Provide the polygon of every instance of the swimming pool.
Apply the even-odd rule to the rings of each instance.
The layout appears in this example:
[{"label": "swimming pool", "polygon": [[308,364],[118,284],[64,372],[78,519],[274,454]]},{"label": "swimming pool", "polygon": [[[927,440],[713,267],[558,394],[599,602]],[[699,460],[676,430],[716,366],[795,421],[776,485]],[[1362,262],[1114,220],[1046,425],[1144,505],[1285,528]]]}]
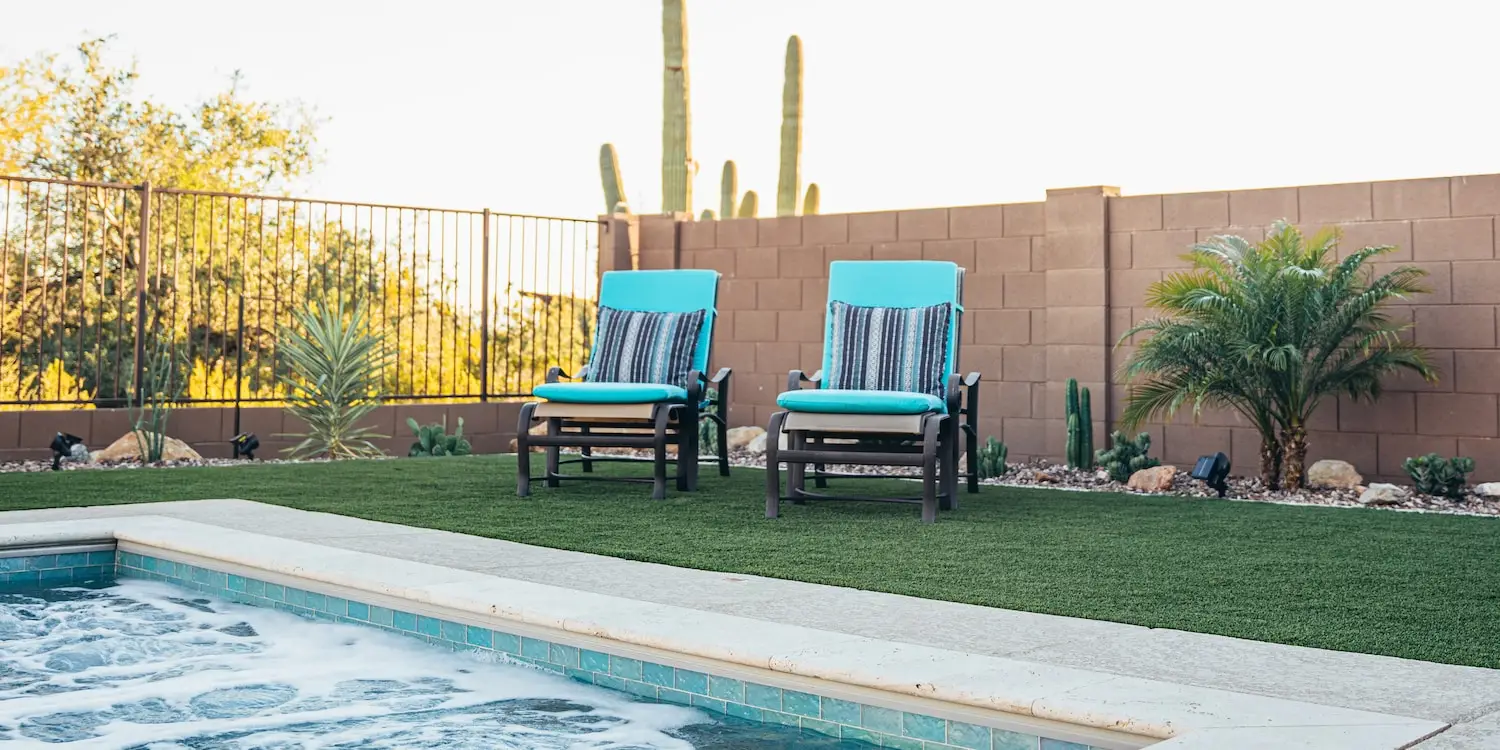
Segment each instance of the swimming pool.
[{"label": "swimming pool", "polygon": [[241,605],[153,581],[125,580],[118,583],[0,593],[0,747],[44,744],[73,748],[128,748],[138,750],[426,748],[458,750],[501,748],[704,749],[783,748],[789,750],[874,747],[864,743],[720,717],[690,707],[645,701],[508,661],[492,651],[455,652],[371,628],[308,620],[286,612]]}]

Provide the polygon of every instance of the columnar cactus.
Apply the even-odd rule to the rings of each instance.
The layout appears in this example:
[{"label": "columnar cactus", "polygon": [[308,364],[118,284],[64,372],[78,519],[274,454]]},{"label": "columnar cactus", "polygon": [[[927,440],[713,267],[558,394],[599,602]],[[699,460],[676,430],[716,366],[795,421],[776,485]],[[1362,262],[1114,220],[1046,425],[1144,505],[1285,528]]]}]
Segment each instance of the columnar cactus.
[{"label": "columnar cactus", "polygon": [[1090,394],[1087,388],[1082,388],[1081,395],[1076,379],[1070,378],[1067,382],[1065,397],[1065,414],[1067,422],[1066,463],[1071,468],[1089,470],[1093,469],[1095,456],[1092,444],[1092,427]]},{"label": "columnar cactus", "polygon": [[808,185],[803,205],[803,209],[802,213],[805,215],[815,215],[819,213],[820,209],[820,189],[816,182]]},{"label": "columnar cactus", "polygon": [[620,213],[625,204],[625,193],[616,148],[610,143],[605,143],[600,148],[600,163],[601,177],[606,205],[605,214]]},{"label": "columnar cactus", "polygon": [[800,166],[802,139],[803,72],[802,61],[802,45],[799,36],[793,35],[787,41],[785,64],[783,96],[783,119],[781,129],[780,162],[777,201],[777,216],[796,216],[802,188]]},{"label": "columnar cactus", "polygon": [[663,0],[662,28],[664,48],[664,62],[662,168],[662,212],[692,212],[692,182],[691,121],[689,103],[688,43],[685,0]]},{"label": "columnar cactus", "polygon": [[726,219],[735,217],[735,202],[739,194],[738,190],[737,169],[735,162],[731,160],[726,160],[723,167],[721,182],[720,209],[718,213]]},{"label": "columnar cactus", "polygon": [[758,211],[758,196],[755,191],[750,190],[745,192],[736,216],[739,218],[756,218]]},{"label": "columnar cactus", "polygon": [[700,220],[707,221],[711,221],[717,219],[713,209],[703,209],[700,215]]}]

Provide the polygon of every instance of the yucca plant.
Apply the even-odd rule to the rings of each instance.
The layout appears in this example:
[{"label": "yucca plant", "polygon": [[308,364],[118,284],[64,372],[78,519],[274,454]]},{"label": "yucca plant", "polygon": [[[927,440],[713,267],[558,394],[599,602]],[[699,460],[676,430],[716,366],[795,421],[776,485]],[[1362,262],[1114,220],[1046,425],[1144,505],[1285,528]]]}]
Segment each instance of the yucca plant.
[{"label": "yucca plant", "polygon": [[307,424],[309,432],[291,436],[304,438],[296,445],[284,451],[294,458],[326,456],[333,459],[372,457],[384,454],[370,440],[388,437],[358,424],[378,406],[381,374],[391,354],[368,328],[363,304],[355,303],[346,319],[340,310],[320,301],[315,310],[300,311],[295,316],[299,329],[283,329],[278,348],[290,365],[291,373],[280,378],[287,391],[287,411]]},{"label": "yucca plant", "polygon": [[1261,472],[1268,485],[1300,490],[1303,482],[1309,420],[1325,398],[1341,394],[1360,401],[1379,398],[1384,377],[1406,369],[1432,381],[1437,377],[1423,349],[1401,338],[1410,324],[1390,318],[1387,304],[1425,291],[1419,283],[1426,271],[1405,265],[1377,277],[1366,263],[1395,250],[1392,246],[1368,247],[1337,260],[1338,231],[1326,229],[1307,239],[1296,227],[1277,221],[1257,245],[1237,236],[1217,236],[1191,247],[1192,270],[1175,273],[1149,288],[1147,304],[1164,315],[1133,327],[1120,340],[1142,333],[1151,334],[1122,369],[1126,379],[1140,379],[1132,386],[1122,420],[1128,427],[1171,414],[1185,404],[1230,408],[1242,414],[1261,433]]}]

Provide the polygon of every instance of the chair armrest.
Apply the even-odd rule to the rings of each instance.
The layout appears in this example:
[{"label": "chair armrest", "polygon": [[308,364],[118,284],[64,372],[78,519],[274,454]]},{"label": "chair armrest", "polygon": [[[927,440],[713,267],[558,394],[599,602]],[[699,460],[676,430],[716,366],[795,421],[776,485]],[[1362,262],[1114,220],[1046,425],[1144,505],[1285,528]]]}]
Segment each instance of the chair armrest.
[{"label": "chair armrest", "polygon": [[971,372],[963,377],[963,386],[966,388],[972,388],[980,382],[981,378],[981,374],[978,372]]},{"label": "chair armrest", "polygon": [[717,384],[727,381],[731,375],[731,368],[727,367],[723,367],[711,378],[707,381],[712,384]]},{"label": "chair armrest", "polygon": [[688,403],[694,405],[694,409],[701,403],[704,392],[704,385],[706,379],[703,373],[697,370],[691,370],[688,374],[686,384],[686,389],[688,393]]},{"label": "chair armrest", "polygon": [[787,390],[789,391],[802,389],[802,384],[807,383],[817,386],[821,385],[823,378],[823,372],[820,370],[809,376],[800,370],[793,370],[789,372],[787,383]]},{"label": "chair armrest", "polygon": [[545,383],[557,383],[563,380],[570,380],[573,378],[560,367],[555,366],[549,368],[545,377]]}]

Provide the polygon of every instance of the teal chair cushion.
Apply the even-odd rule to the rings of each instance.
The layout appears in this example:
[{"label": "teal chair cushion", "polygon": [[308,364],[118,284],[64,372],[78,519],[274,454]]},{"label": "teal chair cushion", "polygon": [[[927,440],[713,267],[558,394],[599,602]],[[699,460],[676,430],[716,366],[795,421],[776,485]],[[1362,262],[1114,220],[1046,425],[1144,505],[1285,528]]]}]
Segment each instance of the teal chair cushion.
[{"label": "teal chair cushion", "polygon": [[650,383],[572,382],[543,384],[534,388],[533,393],[536,397],[559,403],[605,404],[631,404],[669,402],[685,402],[688,395],[686,389],[674,385]]},{"label": "teal chair cushion", "polygon": [[942,411],[945,405],[939,397],[929,394],[898,391],[827,389],[810,389],[784,392],[778,396],[777,403],[779,407],[792,411],[818,413],[863,414],[919,414]]}]

